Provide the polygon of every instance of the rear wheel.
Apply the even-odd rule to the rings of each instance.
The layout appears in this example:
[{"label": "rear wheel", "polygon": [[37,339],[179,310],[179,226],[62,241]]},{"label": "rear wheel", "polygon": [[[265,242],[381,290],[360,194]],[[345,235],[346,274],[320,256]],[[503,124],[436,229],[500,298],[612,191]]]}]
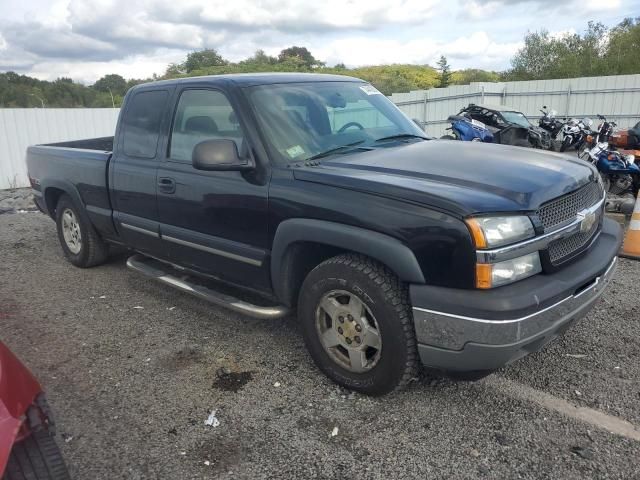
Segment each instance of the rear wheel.
[{"label": "rear wheel", "polygon": [[108,247],[85,217],[81,215],[79,210],[68,195],[63,195],[60,199],[56,207],[56,220],[58,235],[64,254],[71,263],[79,267],[85,268],[101,264],[108,258]]},{"label": "rear wheel", "polygon": [[9,457],[3,480],[70,480],[69,474],[59,449],[52,436],[44,430],[34,432],[25,439],[14,445]]},{"label": "rear wheel", "polygon": [[301,322],[305,343],[316,365],[330,378],[344,387],[372,395],[381,395],[402,387],[418,374],[418,358],[415,335],[407,287],[391,272],[384,266],[367,257],[355,254],[345,254],[330,259],[317,266],[306,278],[302,287],[298,304],[298,317]]}]

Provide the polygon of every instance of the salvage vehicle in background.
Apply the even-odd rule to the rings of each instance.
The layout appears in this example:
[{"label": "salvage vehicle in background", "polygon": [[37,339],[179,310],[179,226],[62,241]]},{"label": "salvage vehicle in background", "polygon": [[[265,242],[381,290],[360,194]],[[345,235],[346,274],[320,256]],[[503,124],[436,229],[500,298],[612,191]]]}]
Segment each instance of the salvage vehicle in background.
[{"label": "salvage vehicle in background", "polygon": [[550,135],[551,141],[555,140],[564,125],[566,121],[559,120],[557,117],[557,112],[554,110],[548,110],[547,106],[543,106],[543,108],[539,111],[543,114],[538,123],[539,127],[547,131]]},{"label": "salvage vehicle in background", "polygon": [[587,139],[588,136],[593,135],[592,127],[593,122],[590,118],[586,117],[580,120],[573,118],[568,121],[561,129],[562,140],[559,151],[564,152],[569,149],[574,149],[580,152]]},{"label": "salvage vehicle in background", "polygon": [[54,423],[41,386],[31,373],[12,353],[4,344],[0,341],[0,475],[3,480],[66,480],[70,478],[60,451],[53,438],[54,432]]},{"label": "salvage vehicle in background", "polygon": [[463,115],[483,123],[492,132],[494,139],[494,143],[509,145],[529,147],[547,150],[552,149],[553,145],[550,134],[545,130],[530,123],[523,113],[514,110],[507,106],[499,105],[477,104],[471,103],[460,111],[458,115]]},{"label": "salvage vehicle in background", "polygon": [[[603,216],[604,192],[598,171],[586,161],[548,152],[476,142],[432,141],[372,85],[351,77],[308,74],[251,74],[196,77],[138,85],[127,92],[114,137],[28,147],[28,172],[37,206],[56,221],[60,243],[68,261],[79,267],[92,267],[106,261],[110,244],[123,245],[137,252],[126,262],[133,270],[216,304],[259,318],[276,318],[296,309],[305,343],[316,365],[337,384],[375,396],[404,386],[416,376],[420,364],[476,379],[543,347],[589,311],[614,275],[622,234],[619,224]],[[505,140],[508,131],[531,132],[531,128],[505,123],[496,132]],[[499,118],[518,117],[515,112],[499,111]]]},{"label": "salvage vehicle in background", "polygon": [[447,121],[451,122],[451,127],[447,128],[447,130],[451,130],[451,135],[445,135],[440,138],[442,139],[450,140],[473,141],[478,141],[490,143],[494,143],[494,138],[492,133],[483,123],[463,115],[453,115],[448,117]]},{"label": "salvage vehicle in background", "polygon": [[613,132],[610,141],[612,146],[622,149],[629,150],[640,150],[640,121],[632,128],[620,130]]}]

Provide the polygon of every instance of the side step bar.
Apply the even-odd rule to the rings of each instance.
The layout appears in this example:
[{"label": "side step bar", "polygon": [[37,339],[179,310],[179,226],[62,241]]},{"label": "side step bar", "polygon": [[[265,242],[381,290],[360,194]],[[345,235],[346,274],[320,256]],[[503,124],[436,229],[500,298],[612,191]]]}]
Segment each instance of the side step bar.
[{"label": "side step bar", "polygon": [[260,319],[274,319],[282,317],[289,313],[289,309],[284,306],[257,306],[222,293],[218,292],[206,287],[184,279],[178,278],[170,273],[148,263],[153,262],[157,265],[162,265],[161,263],[139,254],[137,254],[128,258],[126,263],[128,268],[135,271],[150,277],[160,282],[171,286],[177,289],[208,301],[212,303],[249,316]]}]

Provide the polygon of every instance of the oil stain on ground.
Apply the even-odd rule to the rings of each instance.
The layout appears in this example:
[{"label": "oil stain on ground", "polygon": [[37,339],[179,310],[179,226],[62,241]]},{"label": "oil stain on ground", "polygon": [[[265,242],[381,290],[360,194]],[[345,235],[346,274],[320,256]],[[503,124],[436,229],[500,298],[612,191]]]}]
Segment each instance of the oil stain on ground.
[{"label": "oil stain on ground", "polygon": [[237,392],[245,386],[253,377],[253,371],[234,372],[224,369],[220,369],[217,373],[217,377],[213,383],[213,387],[220,390],[233,392]]}]

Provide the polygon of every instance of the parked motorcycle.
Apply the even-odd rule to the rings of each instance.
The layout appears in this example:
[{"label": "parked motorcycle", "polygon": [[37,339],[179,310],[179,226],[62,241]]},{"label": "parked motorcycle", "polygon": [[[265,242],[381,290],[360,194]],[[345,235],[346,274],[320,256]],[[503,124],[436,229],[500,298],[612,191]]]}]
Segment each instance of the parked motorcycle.
[{"label": "parked motorcycle", "polygon": [[570,148],[574,148],[579,151],[581,146],[584,144],[587,136],[593,133],[591,129],[593,122],[590,118],[586,117],[581,120],[571,119],[562,127],[561,131],[563,140],[559,150],[563,152]]},{"label": "parked motorcycle", "polygon": [[640,150],[640,121],[635,126],[629,129],[625,130],[620,130],[613,133],[611,139],[611,144],[616,147],[623,149],[636,150]]},{"label": "parked motorcycle", "polygon": [[592,149],[599,143],[607,143],[607,149],[608,145],[609,139],[614,129],[617,125],[614,121],[608,121],[602,114],[597,114],[598,118],[603,121],[599,124],[596,132],[588,133],[584,141],[578,150],[578,156],[583,157],[586,150]]},{"label": "parked motorcycle", "polygon": [[543,115],[539,120],[539,126],[545,130],[549,132],[552,140],[556,138],[558,134],[566,123],[556,118],[557,114],[556,110],[548,110],[547,106],[543,106],[543,107],[540,111]]},{"label": "parked motorcycle", "polygon": [[609,148],[609,143],[605,142],[597,142],[593,148],[585,150],[579,157],[594,164],[598,170],[602,179],[605,191],[607,193],[606,210],[612,212],[618,212],[628,214],[633,212],[635,201],[640,185],[640,168],[635,162],[634,155],[624,155],[619,152]]},{"label": "parked motorcycle", "polygon": [[447,128],[447,130],[452,130],[452,135],[443,135],[440,139],[471,141],[491,143],[494,141],[494,136],[484,123],[467,117],[462,115],[450,115],[447,120],[451,123],[451,127]]}]

